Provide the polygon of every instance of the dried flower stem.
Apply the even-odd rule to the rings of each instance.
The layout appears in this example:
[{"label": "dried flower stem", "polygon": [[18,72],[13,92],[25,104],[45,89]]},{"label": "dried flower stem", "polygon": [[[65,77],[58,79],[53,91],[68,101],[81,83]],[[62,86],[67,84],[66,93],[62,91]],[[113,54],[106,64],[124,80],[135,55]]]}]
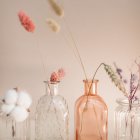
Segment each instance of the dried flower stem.
[{"label": "dried flower stem", "polygon": [[103,64],[102,62],[97,68],[93,76],[91,85],[90,86],[88,95],[89,95],[92,85],[94,81],[96,75],[101,66],[104,65],[105,66],[104,62]]},{"label": "dried flower stem", "polygon": [[64,17],[63,20],[64,22],[69,35],[72,41],[78,56],[82,69],[85,76],[86,81],[88,79],[87,76],[86,72],[82,59],[79,51],[77,45],[77,43],[74,38],[68,25],[65,19]]},{"label": "dried flower stem", "polygon": [[16,134],[15,128],[14,124],[16,123],[12,120],[12,137],[14,138]]}]

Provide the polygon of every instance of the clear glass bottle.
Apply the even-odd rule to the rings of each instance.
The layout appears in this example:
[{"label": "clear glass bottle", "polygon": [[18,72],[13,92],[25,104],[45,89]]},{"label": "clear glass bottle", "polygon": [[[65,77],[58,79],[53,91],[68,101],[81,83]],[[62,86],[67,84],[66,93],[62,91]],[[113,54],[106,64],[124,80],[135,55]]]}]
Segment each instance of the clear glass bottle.
[{"label": "clear glass bottle", "polygon": [[37,106],[36,113],[35,131],[36,137],[35,139],[38,140],[68,140],[69,138],[68,128],[69,126],[69,115],[68,106],[65,99],[60,95],[58,93],[58,86],[59,82],[45,82],[46,86],[46,94],[42,97],[40,99]]},{"label": "clear glass bottle", "polygon": [[129,102],[127,98],[119,98],[121,99],[117,99],[118,106],[117,107],[115,111],[115,140],[140,140],[140,102],[139,100],[135,101],[132,102],[131,108],[130,110]]},{"label": "clear glass bottle", "polygon": [[[91,88],[89,88],[91,86],[92,82],[91,80],[84,80],[85,90],[85,94],[80,97],[76,102],[75,107],[75,140],[107,140],[108,136],[108,110],[106,105],[102,98],[98,95],[97,94],[97,86],[98,80],[94,80],[93,84]],[[88,90],[90,89],[90,91]]]},{"label": "clear glass bottle", "polygon": [[29,118],[23,122],[16,122],[10,117],[5,116],[1,114],[0,119],[0,140],[31,140],[30,133],[31,128],[30,127]]}]

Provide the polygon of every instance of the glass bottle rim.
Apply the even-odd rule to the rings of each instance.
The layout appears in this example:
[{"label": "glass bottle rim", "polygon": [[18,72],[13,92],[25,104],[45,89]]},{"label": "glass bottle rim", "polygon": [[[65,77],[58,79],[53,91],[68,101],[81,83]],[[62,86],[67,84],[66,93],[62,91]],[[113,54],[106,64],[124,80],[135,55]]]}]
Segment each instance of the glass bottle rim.
[{"label": "glass bottle rim", "polygon": [[83,82],[85,82],[96,83],[100,81],[97,79],[91,80],[93,79],[84,79]]},{"label": "glass bottle rim", "polygon": [[[119,105],[124,106],[129,106],[129,102],[128,98],[118,98],[116,101]],[[137,100],[132,103],[132,107],[136,107],[140,106],[140,100]]]},{"label": "glass bottle rim", "polygon": [[59,81],[44,81],[44,83],[51,84],[57,84],[61,82]]}]

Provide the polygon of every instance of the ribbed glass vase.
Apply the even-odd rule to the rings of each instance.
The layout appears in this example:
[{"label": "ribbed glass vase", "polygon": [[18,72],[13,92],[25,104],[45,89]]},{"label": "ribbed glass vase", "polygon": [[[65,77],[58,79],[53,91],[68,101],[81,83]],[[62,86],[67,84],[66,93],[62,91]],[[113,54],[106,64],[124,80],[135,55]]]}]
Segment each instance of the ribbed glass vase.
[{"label": "ribbed glass vase", "polygon": [[[84,84],[85,88],[84,95],[77,99],[75,106],[75,140],[107,140],[108,136],[108,110],[106,105],[102,98],[97,94],[97,86],[98,80],[94,80],[93,84],[91,80],[84,80]],[[90,89],[90,87],[92,83],[92,87]]]},{"label": "ribbed glass vase", "polygon": [[31,131],[30,124],[29,118],[23,122],[16,122],[10,117],[5,116],[1,115],[0,118],[0,140],[31,140],[30,129]]},{"label": "ribbed glass vase", "polygon": [[69,138],[69,129],[68,131],[69,123],[69,115],[68,106],[66,101],[62,96],[58,94],[58,88],[59,82],[45,82],[46,86],[46,94],[39,99],[38,104],[36,110],[36,115],[35,128],[36,140],[68,140]]},{"label": "ribbed glass vase", "polygon": [[115,140],[140,140],[140,101],[138,100],[132,102],[131,108],[130,108],[128,99],[126,98],[119,98],[121,99],[117,99],[118,106],[117,107],[115,111]]}]

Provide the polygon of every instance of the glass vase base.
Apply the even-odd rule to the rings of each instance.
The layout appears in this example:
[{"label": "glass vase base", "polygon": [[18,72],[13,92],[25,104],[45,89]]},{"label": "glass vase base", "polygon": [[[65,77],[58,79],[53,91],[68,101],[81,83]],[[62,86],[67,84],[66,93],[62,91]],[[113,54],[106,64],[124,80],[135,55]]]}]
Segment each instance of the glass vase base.
[{"label": "glass vase base", "polygon": [[77,140],[104,140],[98,136],[92,135],[90,136],[82,136]]},{"label": "glass vase base", "polygon": [[68,139],[58,138],[53,137],[55,138],[47,138],[41,139],[43,138],[39,139],[35,139],[38,140],[66,140]]}]

